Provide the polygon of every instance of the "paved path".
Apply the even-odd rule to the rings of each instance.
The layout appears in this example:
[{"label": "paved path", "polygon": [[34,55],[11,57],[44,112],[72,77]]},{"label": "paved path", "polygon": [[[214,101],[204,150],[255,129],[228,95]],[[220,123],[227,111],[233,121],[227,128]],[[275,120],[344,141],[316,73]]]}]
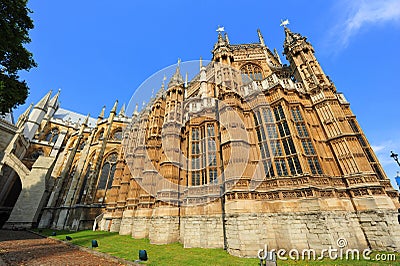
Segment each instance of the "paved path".
[{"label": "paved path", "polygon": [[93,254],[75,247],[50,238],[44,238],[30,232],[24,231],[16,231],[0,230],[0,266],[5,265],[27,265],[31,266],[40,265],[46,265],[50,266],[57,265],[108,265],[124,265],[124,263],[106,255],[101,255]]}]

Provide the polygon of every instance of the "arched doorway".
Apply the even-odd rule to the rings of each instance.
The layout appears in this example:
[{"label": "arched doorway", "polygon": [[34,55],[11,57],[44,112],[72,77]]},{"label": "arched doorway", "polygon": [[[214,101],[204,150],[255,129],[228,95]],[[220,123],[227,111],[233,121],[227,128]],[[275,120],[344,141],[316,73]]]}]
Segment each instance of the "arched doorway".
[{"label": "arched doorway", "polygon": [[4,164],[3,170],[0,176],[0,229],[8,219],[15,204],[20,194],[22,189],[22,185],[21,180],[17,173],[10,167]]}]

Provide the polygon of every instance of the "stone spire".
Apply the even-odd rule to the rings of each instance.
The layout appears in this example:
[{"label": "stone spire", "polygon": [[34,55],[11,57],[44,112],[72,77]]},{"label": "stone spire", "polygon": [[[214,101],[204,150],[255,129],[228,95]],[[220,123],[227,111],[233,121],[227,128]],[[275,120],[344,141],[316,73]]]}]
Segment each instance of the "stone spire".
[{"label": "stone spire", "polygon": [[125,117],[125,102],[122,106],[118,115],[120,117]]},{"label": "stone spire", "polygon": [[28,140],[32,140],[35,134],[43,120],[46,114],[47,113],[49,100],[52,93],[52,90],[50,90],[33,108],[32,112],[30,113],[29,118],[26,124],[25,125],[24,131],[24,135]]},{"label": "stone spire", "polygon": [[282,62],[280,58],[279,54],[276,49],[275,47],[274,50],[274,55],[277,60],[278,60],[281,65],[282,65]]},{"label": "stone spire", "polygon": [[218,50],[217,49],[222,47],[226,47],[230,45],[229,40],[227,33],[225,33],[225,37],[224,39],[221,32],[218,32],[218,37],[217,41],[214,46],[214,50]]},{"label": "stone spire", "polygon": [[59,101],[58,101],[61,90],[62,89],[58,89],[57,93],[56,94],[53,98],[50,99],[49,104],[48,103],[49,108],[52,108],[57,109],[59,105]]},{"label": "stone spire", "polygon": [[179,59],[178,58],[178,63],[176,69],[176,70],[173,76],[172,76],[168,85],[168,87],[172,87],[184,83],[182,76],[180,72],[180,64],[181,60]]},{"label": "stone spire", "polygon": [[284,26],[285,35],[284,48],[286,54],[286,50],[290,48],[288,47],[298,42],[305,41],[308,45],[307,38],[298,33],[294,33],[286,26]]},{"label": "stone spire", "polygon": [[90,113],[89,112],[85,119],[83,123],[81,125],[85,127],[89,124],[88,123],[90,117]]},{"label": "stone spire", "polygon": [[105,111],[106,106],[104,105],[102,108],[102,109],[99,115],[97,120],[97,124],[99,124],[104,117]]},{"label": "stone spire", "polygon": [[61,90],[62,89],[59,89],[55,96],[49,100],[48,105],[48,109],[45,118],[46,120],[50,120],[59,107],[59,98]]},{"label": "stone spire", "polygon": [[135,107],[133,114],[135,116],[139,114],[138,109],[138,104],[136,104]]},{"label": "stone spire", "polygon": [[52,94],[52,90],[50,90],[34,107],[34,109],[41,109],[39,110],[47,109],[47,108],[51,94]]},{"label": "stone spire", "polygon": [[224,37],[225,37],[225,41],[227,45],[230,45],[230,43],[227,32],[225,32]]},{"label": "stone spire", "polygon": [[165,73],[164,75],[161,87],[162,90],[166,89],[165,88],[165,80],[167,79]]},{"label": "stone spire", "polygon": [[116,100],[112,109],[110,112],[111,113],[116,114],[116,112],[118,104],[118,100]]},{"label": "stone spire", "polygon": [[260,30],[261,29],[257,29],[257,30],[259,41],[261,45],[262,46],[266,46],[264,40],[264,39]]},{"label": "stone spire", "polygon": [[27,120],[29,116],[31,110],[33,106],[33,103],[31,103],[27,109],[26,109],[24,113],[20,115],[16,124],[16,127],[19,128],[23,126]]}]

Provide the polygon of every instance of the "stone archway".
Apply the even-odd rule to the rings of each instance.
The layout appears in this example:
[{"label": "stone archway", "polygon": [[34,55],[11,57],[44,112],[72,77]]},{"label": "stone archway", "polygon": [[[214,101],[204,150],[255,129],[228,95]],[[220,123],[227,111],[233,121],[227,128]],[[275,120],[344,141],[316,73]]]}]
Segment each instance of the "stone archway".
[{"label": "stone archway", "polygon": [[41,156],[34,163],[31,171],[14,155],[9,153],[4,162],[3,168],[7,166],[15,171],[21,179],[21,192],[17,199],[15,204],[8,219],[2,228],[10,229],[15,227],[20,228],[31,228],[37,226],[39,215],[47,197],[46,190],[46,183],[49,178],[54,165],[55,157]]}]

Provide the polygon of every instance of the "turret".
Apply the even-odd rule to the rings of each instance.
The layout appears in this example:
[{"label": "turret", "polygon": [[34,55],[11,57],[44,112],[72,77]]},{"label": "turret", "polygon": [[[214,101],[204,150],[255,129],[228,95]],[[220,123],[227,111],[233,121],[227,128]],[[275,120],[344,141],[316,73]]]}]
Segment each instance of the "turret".
[{"label": "turret", "polygon": [[168,88],[166,92],[166,102],[164,122],[173,121],[180,122],[180,119],[177,119],[177,112],[180,112],[181,104],[183,100],[184,96],[184,89],[185,91],[184,82],[182,76],[180,72],[180,60],[178,60],[178,64],[175,72],[168,84]]},{"label": "turret", "polygon": [[180,64],[181,60],[179,58],[178,61],[177,67],[175,72],[171,78],[168,84],[168,89],[175,86],[180,85],[184,83],[182,76],[180,72]]},{"label": "turret", "polygon": [[307,92],[309,92],[318,87],[324,87],[332,85],[324,73],[320,65],[314,55],[314,49],[312,45],[308,42],[306,37],[304,37],[300,34],[291,32],[290,29],[284,26],[285,34],[284,49],[284,53],[287,59],[290,63],[290,66],[295,77],[297,81],[302,81],[304,85]]},{"label": "turret", "polygon": [[231,50],[229,39],[227,34],[225,32],[225,38],[223,37],[221,32],[224,30],[220,28],[216,31],[218,31],[218,39],[214,46],[214,48],[212,52],[213,56],[212,60],[216,62],[222,63],[224,64],[231,65],[231,64],[234,60],[232,49]]},{"label": "turret", "polygon": [[24,135],[28,140],[32,140],[34,136],[46,114],[48,110],[48,105],[50,97],[52,93],[51,89],[34,107],[31,113],[30,114],[27,122],[24,129]]}]

